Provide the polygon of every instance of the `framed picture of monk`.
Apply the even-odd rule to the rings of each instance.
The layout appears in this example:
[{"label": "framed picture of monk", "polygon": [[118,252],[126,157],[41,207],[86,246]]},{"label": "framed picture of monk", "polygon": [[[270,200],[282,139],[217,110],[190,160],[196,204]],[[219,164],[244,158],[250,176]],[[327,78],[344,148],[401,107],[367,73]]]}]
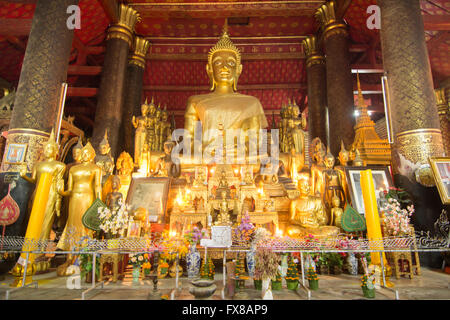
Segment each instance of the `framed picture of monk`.
[{"label": "framed picture of monk", "polygon": [[351,203],[353,208],[363,215],[365,212],[363,195],[360,181],[361,179],[360,172],[366,170],[370,169],[372,172],[373,179],[376,197],[378,201],[380,197],[380,192],[389,191],[389,188],[393,187],[392,178],[388,167],[384,166],[366,166],[364,167],[345,167],[346,178],[350,196]]},{"label": "framed picture of monk", "polygon": [[440,195],[443,204],[450,204],[450,157],[434,157],[429,159],[430,164],[433,172],[434,179]]},{"label": "framed picture of monk", "polygon": [[132,178],[132,179],[127,197],[126,202],[130,207],[130,212],[133,212],[137,209],[143,207],[147,212],[146,220],[149,222],[165,223],[165,219],[167,207],[168,194],[170,182],[170,179],[165,177],[140,177],[138,178]]},{"label": "framed picture of monk", "polygon": [[25,156],[27,149],[28,144],[23,144],[12,143],[8,144],[5,162],[11,164],[20,164],[25,162]]}]

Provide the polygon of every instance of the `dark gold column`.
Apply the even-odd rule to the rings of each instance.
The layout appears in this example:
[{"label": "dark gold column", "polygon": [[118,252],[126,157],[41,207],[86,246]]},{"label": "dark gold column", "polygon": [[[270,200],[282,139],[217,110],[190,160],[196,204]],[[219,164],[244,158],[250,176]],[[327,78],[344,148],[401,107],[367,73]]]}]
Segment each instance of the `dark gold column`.
[{"label": "dark gold column", "polygon": [[[392,147],[392,159],[394,175],[396,185],[408,191],[413,197],[416,211],[411,218],[417,230],[424,230],[434,232],[434,223],[440,214],[442,206],[439,196],[435,187],[427,187],[433,180],[427,167],[429,157],[442,156],[444,151],[428,54],[426,45],[423,21],[419,0],[378,0],[381,10],[381,40],[383,55],[383,62],[388,81],[388,88],[391,112],[391,122],[393,126],[394,143]],[[428,265],[437,266],[440,262],[432,255],[427,255],[423,262]]]},{"label": "dark gold column", "polygon": [[[6,235],[24,235],[26,224],[26,213],[27,203],[34,186],[19,177],[19,173],[25,166],[29,173],[33,166],[39,159],[42,153],[43,145],[48,139],[51,130],[55,123],[62,83],[66,81],[67,70],[73,36],[73,30],[68,29],[66,23],[69,16],[66,9],[70,5],[77,4],[78,0],[65,0],[53,1],[39,0],[36,5],[22,67],[8,134],[0,175],[0,199],[7,194],[9,183],[15,180],[16,186],[10,193],[18,204],[21,212],[18,220],[6,229]],[[14,144],[23,146],[25,151],[23,162],[19,163],[8,162],[8,150]]]},{"label": "dark gold column", "polygon": [[113,157],[117,158],[119,151],[119,139],[122,120],[122,110],[124,98],[125,81],[128,62],[129,49],[132,47],[133,41],[134,26],[139,17],[137,11],[125,5],[121,4],[119,10],[119,21],[109,27],[106,40],[107,40],[105,58],[102,73],[95,118],[95,123],[92,140],[93,145],[98,151],[98,147],[105,134],[105,130],[108,129],[109,141],[111,148],[111,153]]},{"label": "dark gold column", "polygon": [[354,128],[355,123],[354,112],[353,81],[351,71],[349,51],[349,37],[347,27],[342,18],[344,9],[338,7],[334,0],[333,0],[321,6],[316,13],[316,17],[321,24],[323,46],[326,56],[327,92],[328,109],[329,115],[330,145],[331,152],[336,156],[340,150],[340,142],[342,139],[346,146],[352,145],[354,137]]},{"label": "dark gold column", "polygon": [[150,42],[140,37],[135,37],[134,50],[130,57],[128,64],[126,82],[125,98],[123,112],[124,150],[133,155],[134,153],[134,129],[132,123],[133,114],[136,117],[140,115],[140,107],[142,99],[143,77],[146,64],[145,57],[150,46]]},{"label": "dark gold column", "polygon": [[450,156],[450,132],[449,111],[449,107],[445,92],[445,88],[435,90],[436,97],[438,113],[443,142],[445,152],[446,156]]},{"label": "dark gold column", "polygon": [[302,43],[306,56],[306,68],[308,92],[308,126],[309,136],[311,140],[316,137],[319,137],[323,143],[327,143],[326,113],[327,97],[326,67],[325,62],[325,58],[323,54],[320,50],[316,36],[308,36]]}]

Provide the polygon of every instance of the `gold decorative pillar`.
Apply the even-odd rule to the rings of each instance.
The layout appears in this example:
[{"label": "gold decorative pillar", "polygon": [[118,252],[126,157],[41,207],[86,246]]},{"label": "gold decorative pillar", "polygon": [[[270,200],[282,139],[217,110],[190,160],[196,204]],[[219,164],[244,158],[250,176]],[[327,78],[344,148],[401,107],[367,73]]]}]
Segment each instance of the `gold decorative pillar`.
[{"label": "gold decorative pillar", "polygon": [[[394,177],[397,186],[406,189],[413,197],[416,211],[412,218],[416,230],[424,230],[434,232],[434,223],[440,214],[442,206],[436,188],[431,186],[432,179],[428,161],[429,157],[442,156],[444,152],[431,70],[425,38],[423,19],[419,0],[377,0],[381,10],[381,40],[383,56],[383,62],[388,81],[389,102],[394,140],[392,151]],[[434,255],[429,254],[425,257],[421,257],[421,261],[431,266],[438,266],[442,260],[438,261]],[[441,259],[438,254],[437,259]]]},{"label": "gold decorative pillar", "polygon": [[123,112],[123,120],[122,120],[124,136],[124,148],[127,153],[134,154],[134,129],[132,123],[133,114],[136,117],[140,115],[140,107],[142,100],[143,77],[146,64],[145,57],[150,46],[150,42],[141,37],[136,36],[134,40],[134,50],[129,59],[127,71],[125,96]]},{"label": "gold decorative pillar", "polygon": [[99,144],[103,138],[106,128],[110,134],[109,141],[111,148],[111,153],[114,158],[117,158],[122,143],[120,140],[121,134],[122,113],[124,97],[125,83],[128,60],[129,49],[133,46],[133,39],[134,27],[139,18],[137,11],[121,3],[119,10],[119,16],[118,21],[111,25],[108,30],[106,40],[106,50],[99,91],[95,119],[95,123],[92,140],[93,148],[98,148]]},{"label": "gold decorative pillar", "polygon": [[306,57],[306,68],[308,92],[308,129],[310,141],[318,136],[323,142],[327,142],[326,114],[327,96],[326,67],[325,58],[319,47],[317,37],[313,35],[306,38],[302,43]]},{"label": "gold decorative pillar", "polygon": [[349,37],[347,26],[343,20],[343,16],[348,5],[348,1],[339,3],[333,0],[322,5],[318,10],[315,15],[321,26],[323,46],[325,52],[326,58],[327,97],[328,107],[330,138],[330,150],[335,155],[339,154],[341,139],[347,146],[353,143],[354,135],[353,127],[355,123],[354,114],[353,81],[351,71],[349,49]]},{"label": "gold decorative pillar", "polygon": [[21,212],[18,220],[6,229],[6,235],[24,235],[26,225],[25,220],[27,203],[34,186],[19,177],[19,173],[24,166],[29,173],[41,156],[44,143],[49,139],[50,132],[56,121],[62,83],[66,81],[68,65],[73,37],[73,30],[69,30],[66,23],[68,18],[67,9],[70,5],[77,5],[79,0],[60,0],[56,1],[38,0],[35,9],[22,67],[10,123],[0,174],[0,199],[6,195],[10,183],[15,180],[16,186],[10,193],[18,204]]},{"label": "gold decorative pillar", "polygon": [[438,113],[443,142],[445,152],[446,156],[450,156],[450,133],[449,110],[449,105],[446,96],[445,91],[445,87],[440,89],[436,89],[435,92],[436,96]]}]

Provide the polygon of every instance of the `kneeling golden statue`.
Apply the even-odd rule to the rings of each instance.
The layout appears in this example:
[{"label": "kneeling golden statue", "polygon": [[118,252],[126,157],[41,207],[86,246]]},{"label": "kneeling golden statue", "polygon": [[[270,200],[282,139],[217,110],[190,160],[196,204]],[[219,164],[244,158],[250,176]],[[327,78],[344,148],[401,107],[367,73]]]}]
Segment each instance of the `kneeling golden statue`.
[{"label": "kneeling golden statue", "polygon": [[319,197],[310,195],[309,176],[305,174],[299,181],[299,186],[300,194],[299,198],[291,202],[290,213],[290,224],[287,228],[288,235],[292,237],[305,237],[310,234],[318,238],[336,237],[339,233],[339,228],[334,226],[327,226],[327,214],[321,198]]}]

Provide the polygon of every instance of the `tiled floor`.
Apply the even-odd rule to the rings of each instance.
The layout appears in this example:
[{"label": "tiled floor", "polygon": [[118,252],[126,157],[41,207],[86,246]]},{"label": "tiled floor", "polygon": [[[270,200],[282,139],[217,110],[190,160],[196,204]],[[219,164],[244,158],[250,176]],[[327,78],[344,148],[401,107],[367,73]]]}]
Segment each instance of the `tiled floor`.
[{"label": "tiled floor", "polygon": [[[119,299],[124,300],[145,300],[160,299],[163,294],[169,296],[175,287],[175,278],[160,279],[158,285],[158,291],[153,292],[153,283],[149,280],[140,280],[139,284],[133,284],[129,270],[123,280],[116,283],[107,282],[103,288],[94,289],[86,295],[86,299],[99,300]],[[422,275],[413,278],[389,279],[394,283],[400,299],[417,300],[433,300],[450,299],[450,275],[438,270],[433,270],[422,268]],[[36,276],[32,279],[38,281],[38,288],[24,288],[10,293],[10,300],[80,300],[82,292],[92,286],[81,281],[81,289],[67,289],[67,277],[57,277],[55,271],[45,274]],[[319,290],[311,292],[311,300],[355,300],[364,299],[359,283],[359,276],[353,276],[344,274],[339,276],[329,275],[320,275]],[[303,300],[307,299],[306,291],[302,289],[295,291],[287,290],[284,284],[282,291],[273,291],[274,300]],[[245,299],[258,301],[261,297],[261,292],[254,289],[252,283],[249,279],[246,283],[246,289],[236,293],[233,300]],[[189,292],[190,283],[186,277],[181,277],[179,284],[179,289],[175,294],[175,298],[181,300],[190,300],[194,298]],[[5,299],[6,291],[10,289],[9,284],[13,282],[13,276],[7,275],[0,283],[0,299]],[[376,300],[386,300],[395,299],[395,292],[382,288],[376,291]],[[216,300],[221,300],[221,294],[223,287],[222,274],[218,273],[215,278],[217,287],[216,293],[209,299]]]}]

